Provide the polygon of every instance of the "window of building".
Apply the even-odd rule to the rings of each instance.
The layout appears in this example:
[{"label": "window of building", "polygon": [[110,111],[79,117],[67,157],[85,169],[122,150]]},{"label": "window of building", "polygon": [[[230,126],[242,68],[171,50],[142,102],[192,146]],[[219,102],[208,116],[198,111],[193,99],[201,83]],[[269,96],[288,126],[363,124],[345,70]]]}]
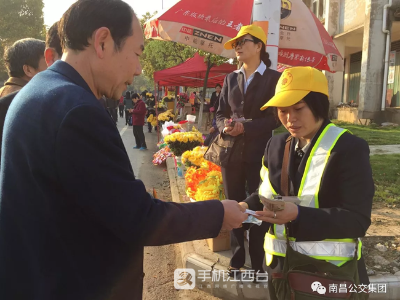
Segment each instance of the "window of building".
[{"label": "window of building", "polygon": [[303,0],[303,1],[311,10],[317,17],[319,20],[323,21],[325,18],[325,1],[327,0]]}]

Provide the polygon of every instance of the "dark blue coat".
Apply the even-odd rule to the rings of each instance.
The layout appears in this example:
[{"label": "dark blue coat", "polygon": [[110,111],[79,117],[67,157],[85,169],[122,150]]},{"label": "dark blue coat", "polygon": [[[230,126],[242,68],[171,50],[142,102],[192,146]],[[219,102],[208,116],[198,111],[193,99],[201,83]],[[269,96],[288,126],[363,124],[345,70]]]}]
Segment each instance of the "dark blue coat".
[{"label": "dark blue coat", "polygon": [[136,179],[120,135],[112,120],[79,74],[67,63],[59,61],[46,71],[35,76],[16,96],[10,107],[5,121],[0,176],[0,299],[36,300],[125,299],[141,299],[143,272],[143,246],[160,245],[217,236],[221,228],[223,217],[223,207],[219,200],[190,204],[167,203],[150,197],[141,181]]}]

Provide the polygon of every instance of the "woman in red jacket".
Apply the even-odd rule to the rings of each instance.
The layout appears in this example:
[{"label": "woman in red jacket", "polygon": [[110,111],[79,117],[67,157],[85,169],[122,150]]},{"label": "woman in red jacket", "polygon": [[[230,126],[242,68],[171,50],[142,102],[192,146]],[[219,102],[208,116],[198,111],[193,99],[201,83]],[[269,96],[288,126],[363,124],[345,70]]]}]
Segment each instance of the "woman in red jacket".
[{"label": "woman in red jacket", "polygon": [[146,113],[147,112],[145,103],[141,100],[139,95],[136,93],[132,95],[132,99],[134,103],[134,108],[129,111],[132,113],[132,118],[133,132],[136,142],[136,146],[132,148],[134,149],[147,150],[144,133],[143,131],[144,121]]}]

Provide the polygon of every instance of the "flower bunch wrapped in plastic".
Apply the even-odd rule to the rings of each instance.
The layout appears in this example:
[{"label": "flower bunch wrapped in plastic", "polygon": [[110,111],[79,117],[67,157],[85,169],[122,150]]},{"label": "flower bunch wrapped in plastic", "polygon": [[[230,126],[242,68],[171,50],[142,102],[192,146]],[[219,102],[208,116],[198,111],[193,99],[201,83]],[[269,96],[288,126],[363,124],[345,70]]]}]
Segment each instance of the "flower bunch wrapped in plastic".
[{"label": "flower bunch wrapped in plastic", "polygon": [[172,152],[170,152],[170,150],[167,145],[166,147],[165,147],[161,149],[153,155],[153,161],[152,161],[154,165],[160,165],[164,162],[165,162],[167,158],[173,156]]},{"label": "flower bunch wrapped in plastic", "polygon": [[170,134],[178,132],[182,132],[184,131],[181,125],[179,124],[173,124],[175,125],[168,126],[167,129],[169,131],[169,135]]},{"label": "flower bunch wrapped in plastic", "polygon": [[224,190],[223,186],[222,173],[218,171],[210,171],[207,175],[203,181],[199,182],[195,196],[194,200],[199,201],[212,200],[217,199],[221,200],[225,199]]},{"label": "flower bunch wrapped in plastic", "polygon": [[197,131],[195,132],[191,131],[193,132],[177,132],[166,136],[164,140],[169,146],[171,150],[174,154],[176,156],[180,156],[186,151],[191,150],[198,146],[202,145],[204,141],[201,134]]},{"label": "flower bunch wrapped in plastic", "polygon": [[223,186],[222,175],[220,167],[208,161],[204,161],[200,168],[192,167],[188,168],[185,175],[186,189],[186,193],[189,197],[198,201],[210,200],[217,199],[221,200],[225,198]]},{"label": "flower bunch wrapped in plastic", "polygon": [[168,111],[159,114],[158,116],[158,120],[161,121],[169,121],[173,119],[174,117],[174,113],[173,115],[172,110],[166,110]]},{"label": "flower bunch wrapped in plastic", "polygon": [[201,167],[201,165],[205,160],[203,156],[207,149],[207,147],[202,146],[198,146],[191,151],[187,151],[182,154],[182,162],[188,167]]},{"label": "flower bunch wrapped in plastic", "polygon": [[186,188],[186,193],[190,198],[195,199],[195,197],[199,183],[204,180],[209,172],[207,169],[198,168],[192,167],[191,167],[186,170],[185,176]]}]

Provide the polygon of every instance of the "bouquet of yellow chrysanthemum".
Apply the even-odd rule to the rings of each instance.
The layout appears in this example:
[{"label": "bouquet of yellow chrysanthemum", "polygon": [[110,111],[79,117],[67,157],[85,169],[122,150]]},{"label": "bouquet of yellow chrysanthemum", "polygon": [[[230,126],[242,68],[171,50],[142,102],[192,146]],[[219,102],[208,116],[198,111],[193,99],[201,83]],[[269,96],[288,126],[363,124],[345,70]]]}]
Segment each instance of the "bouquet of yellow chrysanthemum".
[{"label": "bouquet of yellow chrysanthemum", "polygon": [[202,145],[204,141],[200,132],[177,132],[166,136],[164,140],[169,146],[171,150],[174,154],[176,156],[182,156],[182,154],[186,151],[194,149],[197,146]]},{"label": "bouquet of yellow chrysanthemum", "polygon": [[158,116],[158,120],[161,121],[169,121],[173,119],[174,117],[174,113],[173,115],[172,110],[166,110],[168,111],[159,114]]},{"label": "bouquet of yellow chrysanthemum", "polygon": [[191,151],[187,151],[182,154],[182,162],[188,167],[192,167],[192,166],[196,167],[200,167],[203,162],[205,161],[204,156],[205,151],[206,153],[207,147],[202,146],[198,146]]}]

